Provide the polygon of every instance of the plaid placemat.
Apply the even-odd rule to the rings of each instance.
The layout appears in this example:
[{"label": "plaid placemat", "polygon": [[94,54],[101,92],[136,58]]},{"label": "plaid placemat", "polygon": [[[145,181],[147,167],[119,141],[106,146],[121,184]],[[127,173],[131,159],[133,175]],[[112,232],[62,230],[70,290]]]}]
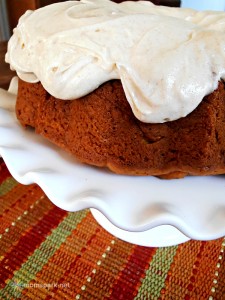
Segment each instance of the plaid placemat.
[{"label": "plaid placemat", "polygon": [[155,300],[164,299],[180,300],[215,299],[221,300],[225,299],[225,262],[224,258],[225,238],[207,242],[199,241],[191,241],[177,246],[161,248],[151,248],[134,245],[120,240],[108,233],[96,223],[89,210],[71,213],[62,210],[53,205],[38,186],[34,184],[27,186],[21,185],[12,178],[4,162],[0,158],[0,212],[1,216],[0,229],[0,299],[116,299],[151,299]]}]

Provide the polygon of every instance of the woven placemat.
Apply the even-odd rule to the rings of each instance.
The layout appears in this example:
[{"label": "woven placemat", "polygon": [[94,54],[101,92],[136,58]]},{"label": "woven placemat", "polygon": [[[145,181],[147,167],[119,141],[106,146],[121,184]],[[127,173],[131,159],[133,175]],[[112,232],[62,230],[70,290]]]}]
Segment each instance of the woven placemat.
[{"label": "woven placemat", "polygon": [[85,210],[74,213],[69,213],[54,206],[36,184],[25,186],[20,184],[13,179],[2,159],[0,159],[0,280],[0,299],[116,299],[151,299],[194,300],[198,299],[219,300],[225,299],[225,267],[224,254],[225,242],[223,238],[212,241],[190,241],[177,246],[158,248],[143,247],[124,242],[108,233],[96,223],[89,210]]}]

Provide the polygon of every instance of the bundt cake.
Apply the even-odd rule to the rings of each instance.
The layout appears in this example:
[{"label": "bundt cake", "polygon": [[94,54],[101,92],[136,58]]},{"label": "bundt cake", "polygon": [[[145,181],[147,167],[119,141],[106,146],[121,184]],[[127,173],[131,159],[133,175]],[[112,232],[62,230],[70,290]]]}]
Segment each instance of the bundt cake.
[{"label": "bundt cake", "polygon": [[225,12],[199,12],[195,10],[157,6],[147,1],[115,3],[108,0],[83,0],[62,2],[39,9],[33,12],[29,11],[22,17],[9,42],[6,59],[20,77],[16,109],[18,119],[22,125],[34,127],[35,131],[69,152],[82,162],[99,167],[107,167],[114,172],[121,174],[136,175],[152,175],[164,178],[179,178],[188,175],[212,175],[225,173],[225,87],[224,83],[225,73],[225,24]]}]

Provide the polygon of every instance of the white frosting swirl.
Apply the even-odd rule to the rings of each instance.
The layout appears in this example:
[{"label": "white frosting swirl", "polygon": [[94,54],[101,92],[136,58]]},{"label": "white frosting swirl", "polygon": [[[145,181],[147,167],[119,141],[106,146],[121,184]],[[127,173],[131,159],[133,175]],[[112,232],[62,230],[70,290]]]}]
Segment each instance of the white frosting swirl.
[{"label": "white frosting swirl", "polygon": [[9,42],[6,60],[23,80],[31,82],[41,81],[45,89],[54,96],[61,99],[76,99],[89,93],[105,82],[112,79],[121,79],[126,96],[136,117],[145,122],[155,123],[178,119],[185,116],[195,109],[204,97],[216,89],[220,78],[225,79],[225,12],[200,12],[190,9],[172,8],[154,5],[146,1],[134,2],[130,1],[117,4],[107,0],[82,0],[80,1],[68,1],[52,5],[33,11],[28,11],[21,18]]}]

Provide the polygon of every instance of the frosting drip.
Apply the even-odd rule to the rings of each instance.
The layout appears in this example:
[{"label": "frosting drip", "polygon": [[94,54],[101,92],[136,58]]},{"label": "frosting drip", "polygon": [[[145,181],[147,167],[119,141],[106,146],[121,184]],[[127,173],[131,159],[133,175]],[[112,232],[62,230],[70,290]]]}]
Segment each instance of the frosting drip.
[{"label": "frosting drip", "polygon": [[35,82],[40,81],[46,90],[55,97],[62,99],[75,99],[90,93],[103,83],[112,79],[120,79],[122,83],[128,101],[136,117],[143,122],[158,123],[178,119],[187,115],[195,109],[205,96],[217,88],[218,81],[225,78],[225,12],[200,12],[189,9],[173,8],[154,5],[150,2],[144,1],[134,2],[130,1],[117,4],[107,0],[82,0],[80,1],[68,1],[52,5],[33,11],[26,12],[20,19],[9,42],[6,60],[22,79],[29,82]]}]

